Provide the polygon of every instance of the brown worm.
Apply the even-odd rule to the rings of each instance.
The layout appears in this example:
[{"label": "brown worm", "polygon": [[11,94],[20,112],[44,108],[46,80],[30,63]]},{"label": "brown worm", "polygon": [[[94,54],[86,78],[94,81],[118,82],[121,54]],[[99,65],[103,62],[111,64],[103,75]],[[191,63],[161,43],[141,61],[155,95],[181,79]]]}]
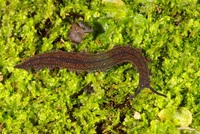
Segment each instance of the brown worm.
[{"label": "brown worm", "polygon": [[148,88],[155,93],[162,96],[166,97],[166,95],[160,93],[153,89],[150,85],[150,76],[148,66],[148,60],[144,57],[139,49],[135,49],[131,47],[127,46],[118,46],[106,52],[94,54],[90,53],[67,52],[62,51],[52,52],[36,55],[32,57],[26,61],[21,64],[15,66],[15,68],[21,68],[27,70],[31,69],[32,68],[38,70],[47,67],[50,69],[57,67],[62,68],[66,68],[70,70],[81,71],[104,71],[112,67],[113,66],[126,62],[130,62],[137,67],[137,71],[139,72],[139,87],[131,98],[133,98],[137,96],[143,88]]}]

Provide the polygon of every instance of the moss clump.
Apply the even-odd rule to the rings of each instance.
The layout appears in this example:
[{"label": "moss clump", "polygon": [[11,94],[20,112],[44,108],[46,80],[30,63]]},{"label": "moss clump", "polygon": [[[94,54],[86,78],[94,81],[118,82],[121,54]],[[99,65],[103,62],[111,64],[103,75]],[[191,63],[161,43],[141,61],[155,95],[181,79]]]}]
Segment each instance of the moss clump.
[{"label": "moss clump", "polygon": [[[176,1],[151,1],[137,0],[133,2],[128,0],[123,1],[95,0],[90,2],[79,0],[72,1],[62,0],[55,0],[43,1],[39,0],[31,1],[24,1],[14,0],[0,2],[0,71],[0,133],[7,133],[113,133],[171,133],[192,132],[196,133],[200,132],[200,99],[200,56],[200,3],[196,0],[185,1],[180,0]],[[151,59],[149,67],[152,73],[151,82],[153,88],[168,95],[166,99],[150,92],[148,89],[144,90],[133,100],[127,100],[126,96],[134,93],[138,84],[138,74],[135,68],[128,64],[117,66],[105,72],[81,73],[71,72],[65,69],[57,70],[51,70],[45,69],[35,73],[27,72],[23,70],[14,69],[14,65],[27,58],[31,57],[32,55],[61,49],[67,51],[78,51],[99,52],[106,51],[117,45],[127,45],[142,49],[144,56]],[[94,34],[88,34],[80,45],[73,45],[67,37],[71,22],[83,20],[94,28]],[[185,120],[181,119],[185,117],[184,110],[186,110],[189,115],[191,122],[185,126]],[[136,112],[140,114],[140,119],[133,118]]]}]

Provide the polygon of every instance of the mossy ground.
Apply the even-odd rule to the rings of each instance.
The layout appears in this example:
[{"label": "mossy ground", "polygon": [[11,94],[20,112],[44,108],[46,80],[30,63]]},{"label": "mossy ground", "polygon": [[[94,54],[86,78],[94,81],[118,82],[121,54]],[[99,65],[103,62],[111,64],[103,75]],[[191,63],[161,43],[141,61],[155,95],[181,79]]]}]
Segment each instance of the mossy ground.
[{"label": "mossy ground", "polygon": [[[132,2],[129,0],[120,1],[96,0],[92,1],[74,0],[72,2],[68,0],[52,0],[44,1],[38,0],[32,1],[26,0],[22,1],[18,0],[6,1],[0,0],[0,7],[0,82],[0,132],[5,133],[116,133],[140,133],[159,134],[168,133],[200,133],[200,127],[200,16],[200,3],[196,0],[182,0],[172,1],[166,0],[157,1],[135,0]],[[107,51],[117,45],[125,45],[128,44],[135,48],[141,48],[144,56],[151,59],[149,67],[151,71],[151,85],[158,91],[166,94],[167,98],[162,97],[152,93],[149,89],[144,89],[134,100],[126,100],[126,96],[133,93],[137,89],[138,81],[138,74],[135,68],[129,63],[114,67],[106,72],[76,73],[65,69],[57,70],[52,70],[44,69],[35,73],[13,68],[15,65],[32,56],[40,53],[59,50],[84,52],[85,51],[94,53]],[[94,33],[86,36],[81,44],[77,45],[73,45],[68,39],[67,34],[71,22],[83,19],[94,28]]]}]

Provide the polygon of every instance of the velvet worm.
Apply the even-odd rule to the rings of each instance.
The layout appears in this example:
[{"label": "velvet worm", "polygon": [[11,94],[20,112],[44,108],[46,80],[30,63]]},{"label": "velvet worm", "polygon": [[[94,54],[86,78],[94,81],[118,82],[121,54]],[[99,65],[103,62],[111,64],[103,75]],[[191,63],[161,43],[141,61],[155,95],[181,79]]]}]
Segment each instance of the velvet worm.
[{"label": "velvet worm", "polygon": [[70,70],[77,71],[89,71],[87,72],[96,71],[104,71],[112,67],[113,66],[126,62],[130,62],[133,64],[132,65],[136,66],[137,70],[139,73],[139,86],[135,93],[131,98],[135,98],[140,92],[143,88],[148,88],[153,92],[164,97],[166,97],[166,95],[160,93],[153,89],[150,85],[150,76],[148,66],[148,60],[144,57],[139,49],[135,49],[129,46],[117,46],[112,49],[106,52],[99,53],[95,54],[89,53],[67,52],[62,51],[52,52],[36,55],[32,57],[26,61],[21,64],[15,66],[15,68],[21,68],[27,70],[31,69],[32,68],[36,70],[39,70],[47,67],[50,69],[57,67],[60,68],[66,68]]}]

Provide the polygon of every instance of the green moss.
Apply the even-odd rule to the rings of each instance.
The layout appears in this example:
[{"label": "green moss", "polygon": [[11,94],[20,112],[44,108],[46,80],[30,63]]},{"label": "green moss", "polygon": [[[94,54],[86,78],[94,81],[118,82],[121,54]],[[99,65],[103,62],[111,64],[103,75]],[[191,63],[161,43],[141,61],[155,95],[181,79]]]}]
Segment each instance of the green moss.
[{"label": "green moss", "polygon": [[[66,132],[71,133],[152,133],[200,133],[200,69],[200,17],[200,3],[196,0],[161,1],[129,0],[102,0],[87,1],[77,0],[72,2],[67,0],[31,1],[25,1],[14,0],[12,1],[0,1],[0,52],[0,122],[0,133],[62,133]],[[138,74],[135,68],[130,63],[117,66],[105,72],[76,73],[65,69],[53,70],[44,69],[36,73],[15,69],[14,65],[36,54],[62,49],[66,51],[86,51],[95,53],[106,51],[112,48],[116,45],[126,45],[126,43],[136,48],[141,48],[144,56],[151,59],[149,66],[152,74],[151,79],[151,85],[158,91],[167,94],[167,99],[152,93],[148,88],[144,90],[133,100],[126,100],[126,96],[134,93],[138,85]],[[94,35],[88,34],[80,45],[73,45],[68,39],[67,34],[71,22],[81,20],[81,18],[73,18],[70,13],[78,14],[84,17],[84,21],[94,27],[95,31]],[[134,112],[139,112],[141,119],[134,119]],[[89,92],[91,87],[93,92]]]}]

